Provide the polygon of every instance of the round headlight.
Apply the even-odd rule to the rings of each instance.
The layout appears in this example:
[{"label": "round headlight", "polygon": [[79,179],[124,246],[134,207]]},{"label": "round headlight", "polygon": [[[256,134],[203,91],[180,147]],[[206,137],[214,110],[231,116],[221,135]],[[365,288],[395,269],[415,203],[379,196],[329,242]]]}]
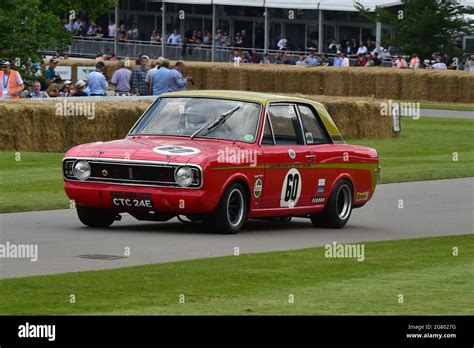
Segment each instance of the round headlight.
[{"label": "round headlight", "polygon": [[74,164],[73,169],[73,173],[76,178],[82,181],[86,180],[90,177],[91,173],[91,168],[88,162],[83,160],[79,160]]},{"label": "round headlight", "polygon": [[175,174],[175,179],[177,184],[183,187],[185,187],[189,186],[193,182],[194,176],[193,171],[188,167],[184,166],[176,169]]}]

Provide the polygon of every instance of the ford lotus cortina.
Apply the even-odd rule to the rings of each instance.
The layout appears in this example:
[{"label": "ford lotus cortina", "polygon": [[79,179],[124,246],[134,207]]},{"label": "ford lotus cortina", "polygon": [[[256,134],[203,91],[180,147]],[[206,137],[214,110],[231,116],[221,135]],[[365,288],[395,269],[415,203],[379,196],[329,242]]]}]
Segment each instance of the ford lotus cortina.
[{"label": "ford lotus cortina", "polygon": [[287,221],[294,217],[307,217],[316,227],[341,228],[348,222],[353,208],[363,207],[373,195],[380,172],[378,155],[375,149],[346,144],[335,124],[322,104],[305,99],[260,93],[232,91],[189,91],[169,93],[161,96],[143,114],[124,139],[114,141],[83,144],[69,150],[62,161],[66,195],[75,201],[79,220],[85,225],[95,227],[108,227],[125,212],[139,220],[154,221],[166,221],[175,217],[188,222],[203,223],[219,233],[235,233],[241,230],[247,219],[271,218]]}]

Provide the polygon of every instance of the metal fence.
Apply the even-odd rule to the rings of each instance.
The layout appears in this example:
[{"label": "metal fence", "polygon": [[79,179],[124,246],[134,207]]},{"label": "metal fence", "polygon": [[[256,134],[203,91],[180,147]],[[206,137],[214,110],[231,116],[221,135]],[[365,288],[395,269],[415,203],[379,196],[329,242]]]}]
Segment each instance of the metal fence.
[{"label": "metal fence", "polygon": [[[79,37],[75,37],[73,42],[68,51],[70,55],[85,57],[95,57],[98,52],[103,53],[110,56],[113,52],[119,57],[124,57],[135,58],[142,54],[145,54],[152,58],[163,56],[171,60],[179,60],[212,62],[212,46],[208,45],[166,45],[164,55],[161,43],[154,43],[147,41],[119,41],[117,44],[117,52],[114,51],[115,44],[113,39],[100,39]],[[250,51],[254,48],[228,47],[215,47],[214,62],[231,62],[234,49],[240,49],[244,51]],[[299,51],[285,51],[285,58],[292,61],[298,61],[299,57],[307,55],[307,52]],[[275,55],[280,51],[274,50],[268,50],[273,62]],[[260,49],[255,49],[260,56],[264,55],[264,50]],[[355,66],[356,58],[350,58],[350,64]],[[391,66],[391,61],[385,61],[382,66]],[[335,54],[327,54],[332,63]],[[47,53],[54,52],[50,49]]]}]

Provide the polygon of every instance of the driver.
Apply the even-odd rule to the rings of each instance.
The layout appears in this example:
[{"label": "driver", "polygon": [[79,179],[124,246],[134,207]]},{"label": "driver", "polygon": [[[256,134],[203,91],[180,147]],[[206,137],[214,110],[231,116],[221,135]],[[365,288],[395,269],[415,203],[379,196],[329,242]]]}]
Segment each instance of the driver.
[{"label": "driver", "polygon": [[184,123],[185,129],[195,131],[204,126],[207,121],[203,111],[199,110],[201,108],[194,106],[189,106],[187,110],[185,111],[184,116]]}]

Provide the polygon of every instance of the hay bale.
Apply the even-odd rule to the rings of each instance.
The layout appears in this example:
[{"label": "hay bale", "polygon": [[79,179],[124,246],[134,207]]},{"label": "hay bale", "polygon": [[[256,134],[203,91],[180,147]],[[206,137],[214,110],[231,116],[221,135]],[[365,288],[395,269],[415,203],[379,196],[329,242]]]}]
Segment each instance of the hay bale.
[{"label": "hay bale", "polygon": [[[128,132],[132,126],[149,105],[149,101],[95,101],[95,118],[89,119],[84,116],[63,116],[57,115],[58,101],[51,100],[43,101],[24,100],[19,102],[6,102],[0,104],[0,149],[5,150],[53,152],[63,152],[76,145],[96,141],[106,141],[123,138]],[[394,136],[391,130],[391,118],[380,116],[380,103],[368,100],[309,95],[295,95],[308,99],[318,101],[324,104],[345,138],[382,138]],[[68,101],[84,102],[83,98],[72,98]]]},{"label": "hay bale", "polygon": [[[306,68],[284,65],[241,64],[237,67],[230,63],[187,62],[186,73],[192,74],[196,82],[196,86],[189,86],[189,89],[218,89],[245,90],[280,93],[299,93],[316,95],[373,97],[381,99],[470,103],[474,102],[474,74],[461,71],[443,71],[379,68],[360,68],[356,67],[342,68],[322,67]],[[91,66],[95,65],[95,60],[64,60],[59,64],[72,66],[72,80],[77,79],[77,66]],[[110,79],[115,70],[117,62],[106,61],[107,75]],[[135,66],[134,61],[130,60],[131,67]]]}]

